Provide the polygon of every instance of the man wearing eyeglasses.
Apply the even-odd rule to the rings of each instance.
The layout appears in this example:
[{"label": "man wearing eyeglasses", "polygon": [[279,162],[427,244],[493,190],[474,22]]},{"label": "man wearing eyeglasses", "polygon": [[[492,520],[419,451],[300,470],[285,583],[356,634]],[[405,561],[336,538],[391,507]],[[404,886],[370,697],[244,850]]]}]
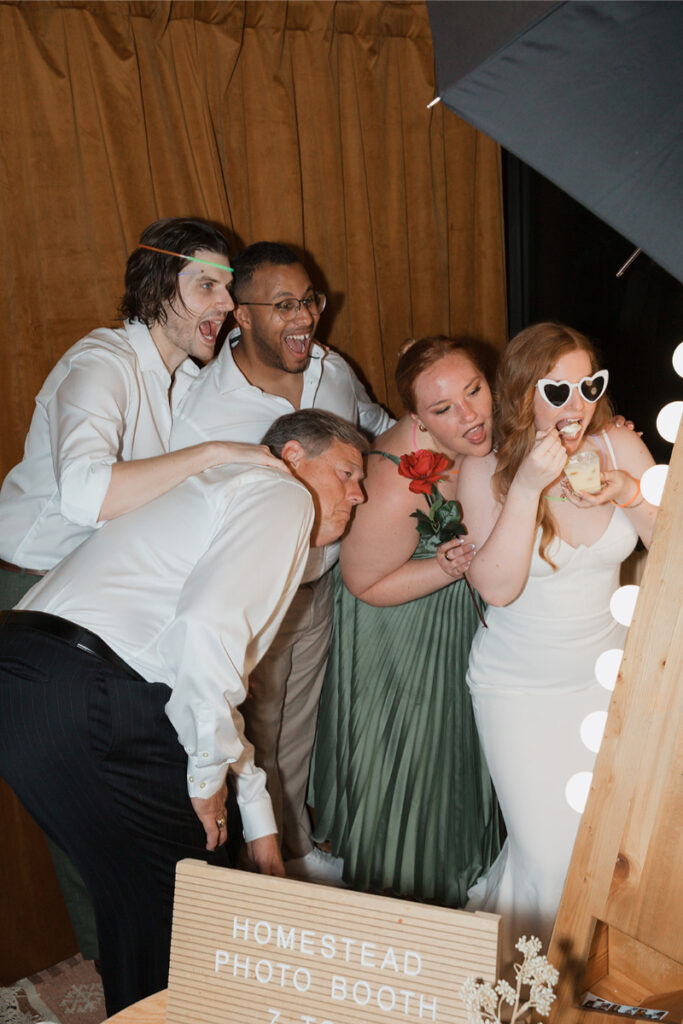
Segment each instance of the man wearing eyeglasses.
[{"label": "man wearing eyeglasses", "polygon": [[[394,422],[386,411],[372,401],[353,371],[339,354],[323,349],[313,338],[325,306],[325,295],[316,291],[299,257],[283,245],[263,241],[249,247],[233,260],[234,316],[237,324],[217,358],[203,370],[188,393],[174,423],[170,446],[174,449],[212,439],[258,443],[275,418],[299,408],[315,408],[334,413],[377,436]],[[332,582],[330,570],[339,556],[337,544],[313,551],[302,583],[270,650],[250,678],[250,695],[244,709],[247,733],[256,750],[257,762],[266,772],[288,873],[311,880],[332,881],[340,879],[341,862],[322,854],[312,845],[306,799],[308,772],[332,622]]]}]

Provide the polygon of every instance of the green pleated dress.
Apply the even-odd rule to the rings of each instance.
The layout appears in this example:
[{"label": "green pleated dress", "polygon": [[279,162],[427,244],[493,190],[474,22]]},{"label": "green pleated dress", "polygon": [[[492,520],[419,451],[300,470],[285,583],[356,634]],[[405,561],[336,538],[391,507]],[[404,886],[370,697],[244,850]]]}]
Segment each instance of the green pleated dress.
[{"label": "green pleated dress", "polygon": [[437,592],[400,606],[377,608],[358,601],[345,589],[337,566],[335,584],[335,623],[320,705],[308,800],[315,810],[315,841],[330,841],[333,853],[344,858],[344,881],[358,891],[387,891],[452,907],[464,906],[469,888],[498,855],[502,840],[502,828],[496,799],[478,737],[465,676],[470,646],[479,621],[464,579]]}]

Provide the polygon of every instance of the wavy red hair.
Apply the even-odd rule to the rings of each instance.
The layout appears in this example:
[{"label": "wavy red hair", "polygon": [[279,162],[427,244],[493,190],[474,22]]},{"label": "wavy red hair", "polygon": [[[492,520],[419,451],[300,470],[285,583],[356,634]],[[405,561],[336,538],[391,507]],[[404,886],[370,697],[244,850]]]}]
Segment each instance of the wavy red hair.
[{"label": "wavy red hair", "polygon": [[[493,479],[494,492],[499,501],[503,501],[522,462],[532,449],[536,434],[534,411],[535,386],[538,380],[547,376],[559,359],[569,351],[584,350],[589,356],[593,373],[601,368],[595,347],[585,335],[565,325],[549,322],[542,322],[526,328],[510,340],[501,357],[496,380],[494,414],[494,445],[497,455],[497,466]],[[540,500],[537,514],[537,523],[542,529],[540,554],[552,567],[557,568],[546,552],[557,534],[557,525],[546,501]],[[596,404],[590,426],[592,433],[597,433],[610,423],[613,413],[608,397],[604,394]]]}]

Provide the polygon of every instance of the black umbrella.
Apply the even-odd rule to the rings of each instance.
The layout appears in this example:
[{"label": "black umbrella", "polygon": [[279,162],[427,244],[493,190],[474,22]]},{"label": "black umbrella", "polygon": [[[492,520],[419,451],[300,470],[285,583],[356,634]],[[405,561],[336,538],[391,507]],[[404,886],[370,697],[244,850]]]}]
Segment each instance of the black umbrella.
[{"label": "black umbrella", "polygon": [[438,92],[448,107],[544,175],[643,250],[683,282],[683,3],[675,2],[483,2],[479,3],[427,0],[436,60]]}]

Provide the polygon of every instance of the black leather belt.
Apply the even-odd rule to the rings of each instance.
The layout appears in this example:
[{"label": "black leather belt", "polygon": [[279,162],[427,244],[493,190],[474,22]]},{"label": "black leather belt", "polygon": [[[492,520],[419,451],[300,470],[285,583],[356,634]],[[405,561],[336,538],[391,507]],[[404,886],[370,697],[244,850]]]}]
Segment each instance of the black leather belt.
[{"label": "black leather belt", "polygon": [[37,570],[21,567],[6,561],[0,557],[0,568],[10,572],[14,574],[23,575],[27,574],[39,577],[45,576],[48,570]]},{"label": "black leather belt", "polygon": [[40,632],[64,641],[71,646],[108,662],[121,671],[144,682],[146,680],[114,652],[101,638],[89,630],[63,618],[48,613],[26,610],[11,610],[9,611],[0,611],[0,626],[19,626]]}]

